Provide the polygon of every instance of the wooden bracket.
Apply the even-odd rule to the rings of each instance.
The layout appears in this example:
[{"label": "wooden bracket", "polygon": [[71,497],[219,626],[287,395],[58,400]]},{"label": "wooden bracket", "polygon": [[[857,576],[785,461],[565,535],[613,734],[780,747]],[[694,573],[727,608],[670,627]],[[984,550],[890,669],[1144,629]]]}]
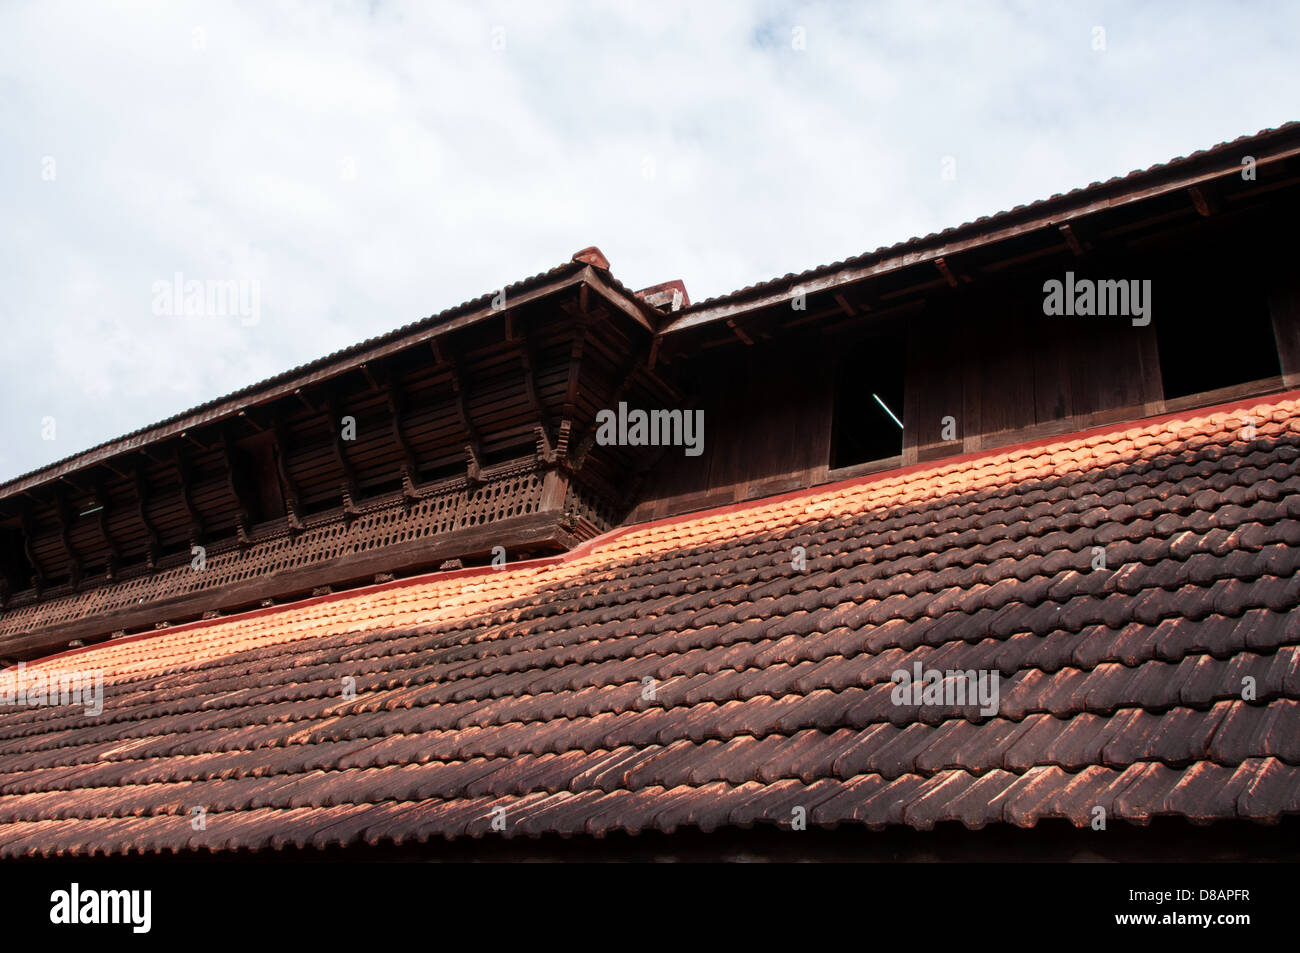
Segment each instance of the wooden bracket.
[{"label": "wooden bracket", "polygon": [[449,366],[455,406],[461,425],[466,436],[467,476],[471,483],[482,483],[481,471],[483,455],[480,437],[471,420],[459,362],[453,353],[446,354],[445,358],[435,342],[431,342],[434,346],[436,356]]},{"label": "wooden bracket", "polygon": [[220,443],[227,475],[227,487],[235,503],[236,510],[235,517],[237,541],[241,548],[246,547],[251,544],[250,534],[252,517],[243,473],[237,467],[237,457],[232,438],[228,427],[222,427],[220,433]]},{"label": "wooden bracket", "polygon": [[37,596],[41,596],[46,584],[46,573],[36,554],[35,540],[36,532],[36,524],[29,500],[24,498],[21,502],[20,518],[22,529],[24,554],[32,571],[32,584]]},{"label": "wooden bracket", "polygon": [[380,380],[386,391],[386,399],[394,441],[399,449],[402,458],[399,467],[401,478],[404,502],[408,509],[418,497],[416,489],[416,480],[418,473],[418,464],[412,447],[406,437],[401,424],[401,420],[405,407],[405,398],[397,381],[390,375],[382,374]]},{"label": "wooden bracket", "polygon": [[325,396],[324,406],[327,422],[336,459],[341,471],[340,489],[345,520],[349,521],[360,513],[356,501],[360,495],[355,471],[347,454],[341,428],[341,421],[336,400],[332,392]]},{"label": "wooden bracket", "polygon": [[74,589],[79,586],[82,578],[83,568],[81,559],[74,547],[71,538],[71,517],[65,491],[62,486],[56,486],[54,492],[55,509],[59,526],[61,540],[68,559],[70,580]]},{"label": "wooden bracket", "polygon": [[725,322],[735,336],[747,345],[752,345],[754,342],[752,338],[741,329],[735,320],[729,318]]},{"label": "wooden bracket", "polygon": [[934,259],[935,265],[950,286],[954,288],[959,287],[959,282],[956,276],[944,257],[938,257]]},{"label": "wooden bracket", "polygon": [[192,493],[190,464],[183,445],[178,442],[172,445],[173,464],[179,483],[182,504],[190,521],[189,532],[191,546],[202,544],[206,535],[204,524],[201,515],[193,501]]},{"label": "wooden bracket", "polygon": [[1196,211],[1203,217],[1209,217],[1221,210],[1221,202],[1213,183],[1207,182],[1197,186],[1190,187],[1188,191]]},{"label": "wooden bracket", "polygon": [[137,461],[132,473],[134,493],[136,497],[137,517],[146,534],[146,566],[151,572],[156,568],[159,556],[160,542],[158,534],[148,516],[147,510],[149,495],[144,465]]},{"label": "wooden bracket", "polygon": [[273,451],[286,511],[286,521],[289,528],[294,533],[302,531],[304,527],[300,515],[300,495],[288,465],[288,455],[289,451],[287,430],[279,417],[273,425]]},{"label": "wooden bracket", "polygon": [[1069,223],[1059,225],[1058,229],[1072,253],[1077,257],[1083,257],[1085,254],[1085,248]]},{"label": "wooden bracket", "polygon": [[109,510],[111,503],[100,478],[96,476],[93,497],[97,509],[96,514],[98,527],[101,538],[107,552],[106,567],[106,577],[110,582],[114,579],[121,564],[121,554],[119,546],[112,535],[108,524]]}]

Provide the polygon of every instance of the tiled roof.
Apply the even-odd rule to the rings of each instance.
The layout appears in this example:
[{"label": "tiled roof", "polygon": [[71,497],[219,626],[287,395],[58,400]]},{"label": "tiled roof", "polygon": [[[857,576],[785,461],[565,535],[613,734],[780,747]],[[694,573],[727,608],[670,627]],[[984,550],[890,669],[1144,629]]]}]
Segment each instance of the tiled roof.
[{"label": "tiled roof", "polygon": [[[0,855],[76,854],[399,843],[451,837],[787,825],[801,807],[810,826],[1034,825],[1051,817],[1087,825],[1100,805],[1113,823],[1173,814],[1199,822],[1233,818],[1270,820],[1300,811],[1300,392],[1248,406],[1230,406],[885,474],[798,494],[616,531],[566,556],[508,567],[446,573],[79,650],[28,668],[104,669],[105,701],[99,718],[78,707],[11,709],[0,720]],[[999,711],[892,704],[891,674],[919,662],[925,669],[997,671],[1002,679]],[[805,547],[806,572],[794,568],[795,547]],[[1091,568],[1103,546],[1107,569]]]}]

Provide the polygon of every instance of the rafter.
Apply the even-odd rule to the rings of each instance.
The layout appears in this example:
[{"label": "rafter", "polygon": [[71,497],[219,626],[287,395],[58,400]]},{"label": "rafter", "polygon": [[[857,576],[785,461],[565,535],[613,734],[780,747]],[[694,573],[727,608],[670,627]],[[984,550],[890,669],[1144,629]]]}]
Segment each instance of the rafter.
[{"label": "rafter", "polygon": [[959,282],[957,277],[944,257],[938,257],[933,260],[936,267],[950,286],[954,288],[959,287]]},{"label": "rafter", "polygon": [[1072,227],[1068,222],[1059,226],[1059,230],[1071,251],[1077,257],[1083,257],[1085,253],[1083,245]]}]

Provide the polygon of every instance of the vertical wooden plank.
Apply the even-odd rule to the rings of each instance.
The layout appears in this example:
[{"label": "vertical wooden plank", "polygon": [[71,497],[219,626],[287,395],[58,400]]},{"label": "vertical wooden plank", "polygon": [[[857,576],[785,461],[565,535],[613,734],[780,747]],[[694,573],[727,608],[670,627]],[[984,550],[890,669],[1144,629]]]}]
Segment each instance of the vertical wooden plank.
[{"label": "vertical wooden plank", "polygon": [[[980,407],[980,433],[985,436],[1024,428],[1033,424],[1035,419],[1035,406],[1032,367],[1033,358],[1026,335],[1029,331],[1023,316],[999,309],[997,313],[988,316],[987,328],[997,327],[996,333],[986,332],[982,339],[983,358],[974,370],[979,379],[981,392]],[[989,446],[985,440],[981,445]]]},{"label": "vertical wooden plank", "polygon": [[1292,276],[1287,283],[1275,288],[1269,296],[1268,303],[1279,353],[1279,358],[1285,386],[1290,387],[1300,386],[1300,280]]},{"label": "vertical wooden plank", "polygon": [[958,432],[963,444],[963,453],[977,452],[983,446],[982,435],[984,431],[981,400],[983,390],[984,358],[987,352],[987,330],[980,327],[983,316],[982,309],[974,309],[972,320],[963,327],[960,337],[966,359],[955,365],[961,368],[963,391],[963,407],[961,417],[957,422]]},{"label": "vertical wooden plank", "polygon": [[[967,419],[964,397],[964,362],[962,358],[964,333],[951,315],[945,318],[928,312],[911,324],[908,336],[907,372],[905,377],[904,464],[927,461],[962,452],[964,435],[974,432]],[[943,441],[943,419],[948,416],[955,418],[956,440]]]},{"label": "vertical wooden plank", "polygon": [[1029,322],[1029,332],[1031,340],[1034,384],[1035,422],[1046,423],[1066,419],[1074,413],[1072,386],[1072,356],[1063,326],[1057,319],[1044,316],[1038,320]]}]

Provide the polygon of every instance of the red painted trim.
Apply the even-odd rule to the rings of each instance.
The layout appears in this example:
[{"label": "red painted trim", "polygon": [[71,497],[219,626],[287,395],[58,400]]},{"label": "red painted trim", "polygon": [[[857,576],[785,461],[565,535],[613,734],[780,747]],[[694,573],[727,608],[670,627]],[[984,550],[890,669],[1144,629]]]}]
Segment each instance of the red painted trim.
[{"label": "red painted trim", "polygon": [[865,485],[922,471],[943,469],[958,464],[1004,456],[1018,451],[1087,439],[1177,420],[1187,420],[1251,408],[1257,405],[1300,400],[1300,389],[1236,400],[1232,402],[1108,424],[1080,431],[1054,435],[1016,444],[934,460],[779,494],[666,517],[657,520],[618,527],[584,542],[565,553],[507,564],[504,569],[480,566],[444,571],[437,571],[231,615],[209,620],[199,620],[159,630],[143,632],[110,641],[73,649],[27,662],[28,668],[62,658],[116,645],[236,621],[241,622],[288,610],[296,610],[340,600],[366,596],[396,588],[460,578],[471,578],[509,570],[555,566],[579,559],[629,533],[690,521],[715,517]]}]

